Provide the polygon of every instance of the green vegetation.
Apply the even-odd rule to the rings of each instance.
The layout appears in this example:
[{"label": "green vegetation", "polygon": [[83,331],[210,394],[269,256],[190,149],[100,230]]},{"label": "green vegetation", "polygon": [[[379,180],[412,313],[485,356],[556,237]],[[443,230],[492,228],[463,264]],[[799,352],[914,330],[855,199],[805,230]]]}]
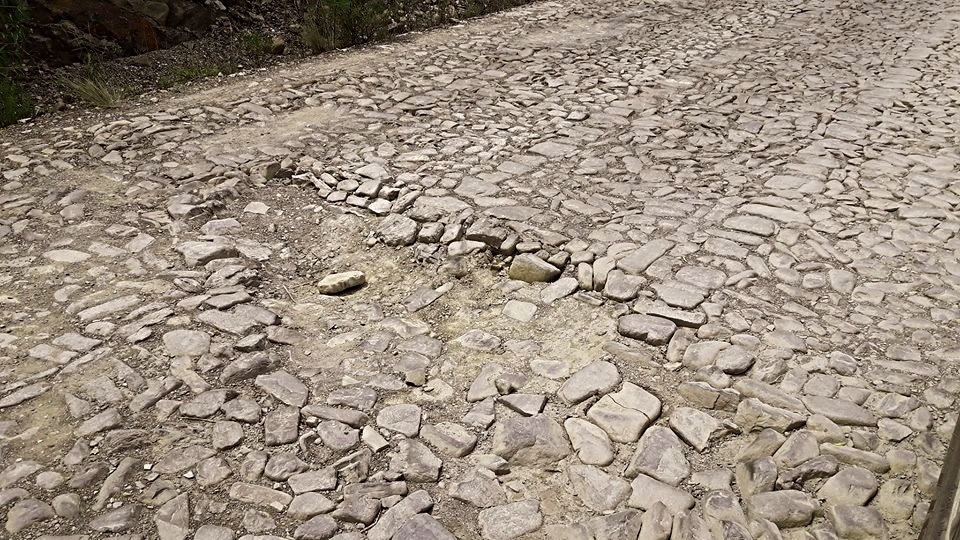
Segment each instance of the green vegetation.
[{"label": "green vegetation", "polygon": [[264,55],[271,52],[273,45],[273,39],[262,32],[255,32],[243,33],[239,38],[239,42],[241,46],[248,54],[255,55]]},{"label": "green vegetation", "polygon": [[100,108],[117,108],[126,93],[117,84],[98,75],[91,70],[88,75],[75,79],[64,80],[63,83],[74,97]]},{"label": "green vegetation", "polygon": [[32,100],[23,93],[15,78],[22,52],[22,46],[29,18],[28,9],[24,0],[0,0],[0,127],[11,124],[22,118],[28,117],[32,112]]},{"label": "green vegetation", "polygon": [[302,26],[301,37],[313,54],[383,39],[391,35],[445,23],[452,17],[463,19],[482,15],[525,4],[529,0],[466,0],[461,10],[453,12],[450,0],[438,0],[436,16],[431,20],[410,20],[406,17],[422,9],[422,2],[415,0],[308,0]]},{"label": "green vegetation", "polygon": [[390,32],[391,14],[394,10],[383,0],[313,0],[307,7],[302,28],[302,35],[304,42],[314,54],[322,52],[368,42],[385,38]]}]

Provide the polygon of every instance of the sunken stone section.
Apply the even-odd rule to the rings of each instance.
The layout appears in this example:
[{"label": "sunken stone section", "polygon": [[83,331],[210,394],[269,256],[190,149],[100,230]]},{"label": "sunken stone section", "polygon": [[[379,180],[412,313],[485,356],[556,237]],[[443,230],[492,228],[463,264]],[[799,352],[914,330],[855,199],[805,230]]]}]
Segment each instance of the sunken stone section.
[{"label": "sunken stone section", "polygon": [[960,155],[956,152],[959,15],[949,2],[762,5],[753,1],[682,5],[564,0],[545,3],[379,48],[279,70],[262,79],[69,122],[59,129],[21,125],[0,136],[0,519],[8,537],[212,539],[807,538],[916,538],[927,512],[955,420],[960,292]]}]

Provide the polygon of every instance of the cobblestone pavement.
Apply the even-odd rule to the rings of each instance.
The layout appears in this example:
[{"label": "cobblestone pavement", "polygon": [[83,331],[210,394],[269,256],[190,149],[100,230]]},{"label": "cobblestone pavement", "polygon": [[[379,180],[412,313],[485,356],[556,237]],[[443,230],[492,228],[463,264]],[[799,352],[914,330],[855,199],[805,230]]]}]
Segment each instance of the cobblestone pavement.
[{"label": "cobblestone pavement", "polygon": [[960,298],[960,140],[960,9],[948,1],[626,2],[551,1],[369,49],[340,54],[207,91],[52,129],[21,126],[0,134],[0,506],[10,538],[422,539],[910,538],[920,529],[957,414]]}]

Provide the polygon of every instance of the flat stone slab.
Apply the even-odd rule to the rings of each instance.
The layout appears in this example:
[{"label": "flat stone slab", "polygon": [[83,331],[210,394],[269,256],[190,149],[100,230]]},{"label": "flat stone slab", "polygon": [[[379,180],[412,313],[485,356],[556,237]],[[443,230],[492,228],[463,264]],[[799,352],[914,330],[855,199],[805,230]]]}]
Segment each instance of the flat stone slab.
[{"label": "flat stone slab", "polygon": [[516,256],[512,262],[509,269],[508,274],[510,278],[527,282],[551,282],[556,280],[561,274],[560,270],[556,267],[533,254],[525,253]]},{"label": "flat stone slab", "polygon": [[673,321],[657,316],[638,314],[632,314],[621,317],[618,321],[617,331],[623,336],[643,341],[655,346],[667,344],[676,330],[677,326]]},{"label": "flat stone slab", "polygon": [[543,522],[543,516],[540,511],[540,503],[535,500],[523,500],[483,510],[479,514],[478,520],[482,537],[489,540],[510,540],[538,530]]},{"label": "flat stone slab", "polygon": [[541,414],[528,417],[508,418],[495,424],[493,435],[493,453],[516,465],[537,466],[549,466],[569,455],[572,450],[563,428],[554,419]]},{"label": "flat stone slab", "polygon": [[693,508],[695,501],[693,497],[685,491],[669,485],[643,474],[638,474],[631,484],[632,494],[627,502],[628,506],[647,511],[652,509],[659,503],[666,507],[670,512],[675,514]]},{"label": "flat stone slab", "polygon": [[596,361],[581,369],[567,380],[558,391],[559,397],[569,404],[577,404],[592,396],[611,391],[620,381],[620,375],[616,366],[609,362],[603,361]]},{"label": "flat stone slab", "polygon": [[637,441],[647,426],[658,418],[661,410],[660,400],[642,388],[629,382],[625,382],[621,390],[615,393],[607,394],[600,398],[587,412],[588,418],[602,428],[609,435],[612,440],[623,443],[631,443]]},{"label": "flat stone slab", "polygon": [[867,426],[876,427],[878,418],[866,409],[850,401],[819,396],[804,396],[801,401],[812,414],[821,414],[840,425],[859,426]]},{"label": "flat stone slab", "polygon": [[317,285],[318,291],[322,294],[335,294],[364,285],[366,282],[366,276],[363,272],[357,271],[348,271],[339,273],[331,274],[323,278]]}]

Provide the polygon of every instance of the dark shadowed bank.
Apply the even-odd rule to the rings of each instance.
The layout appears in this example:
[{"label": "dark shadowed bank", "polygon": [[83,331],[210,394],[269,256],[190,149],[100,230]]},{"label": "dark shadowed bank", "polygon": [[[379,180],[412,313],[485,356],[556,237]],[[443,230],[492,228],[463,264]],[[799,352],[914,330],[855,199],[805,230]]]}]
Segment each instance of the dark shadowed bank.
[{"label": "dark shadowed bank", "polygon": [[529,0],[185,0],[0,0],[0,125],[77,104],[104,107],[116,106],[124,96],[175,86],[206,77],[248,70],[311,54],[389,38],[402,33],[433,27],[523,4]]}]

